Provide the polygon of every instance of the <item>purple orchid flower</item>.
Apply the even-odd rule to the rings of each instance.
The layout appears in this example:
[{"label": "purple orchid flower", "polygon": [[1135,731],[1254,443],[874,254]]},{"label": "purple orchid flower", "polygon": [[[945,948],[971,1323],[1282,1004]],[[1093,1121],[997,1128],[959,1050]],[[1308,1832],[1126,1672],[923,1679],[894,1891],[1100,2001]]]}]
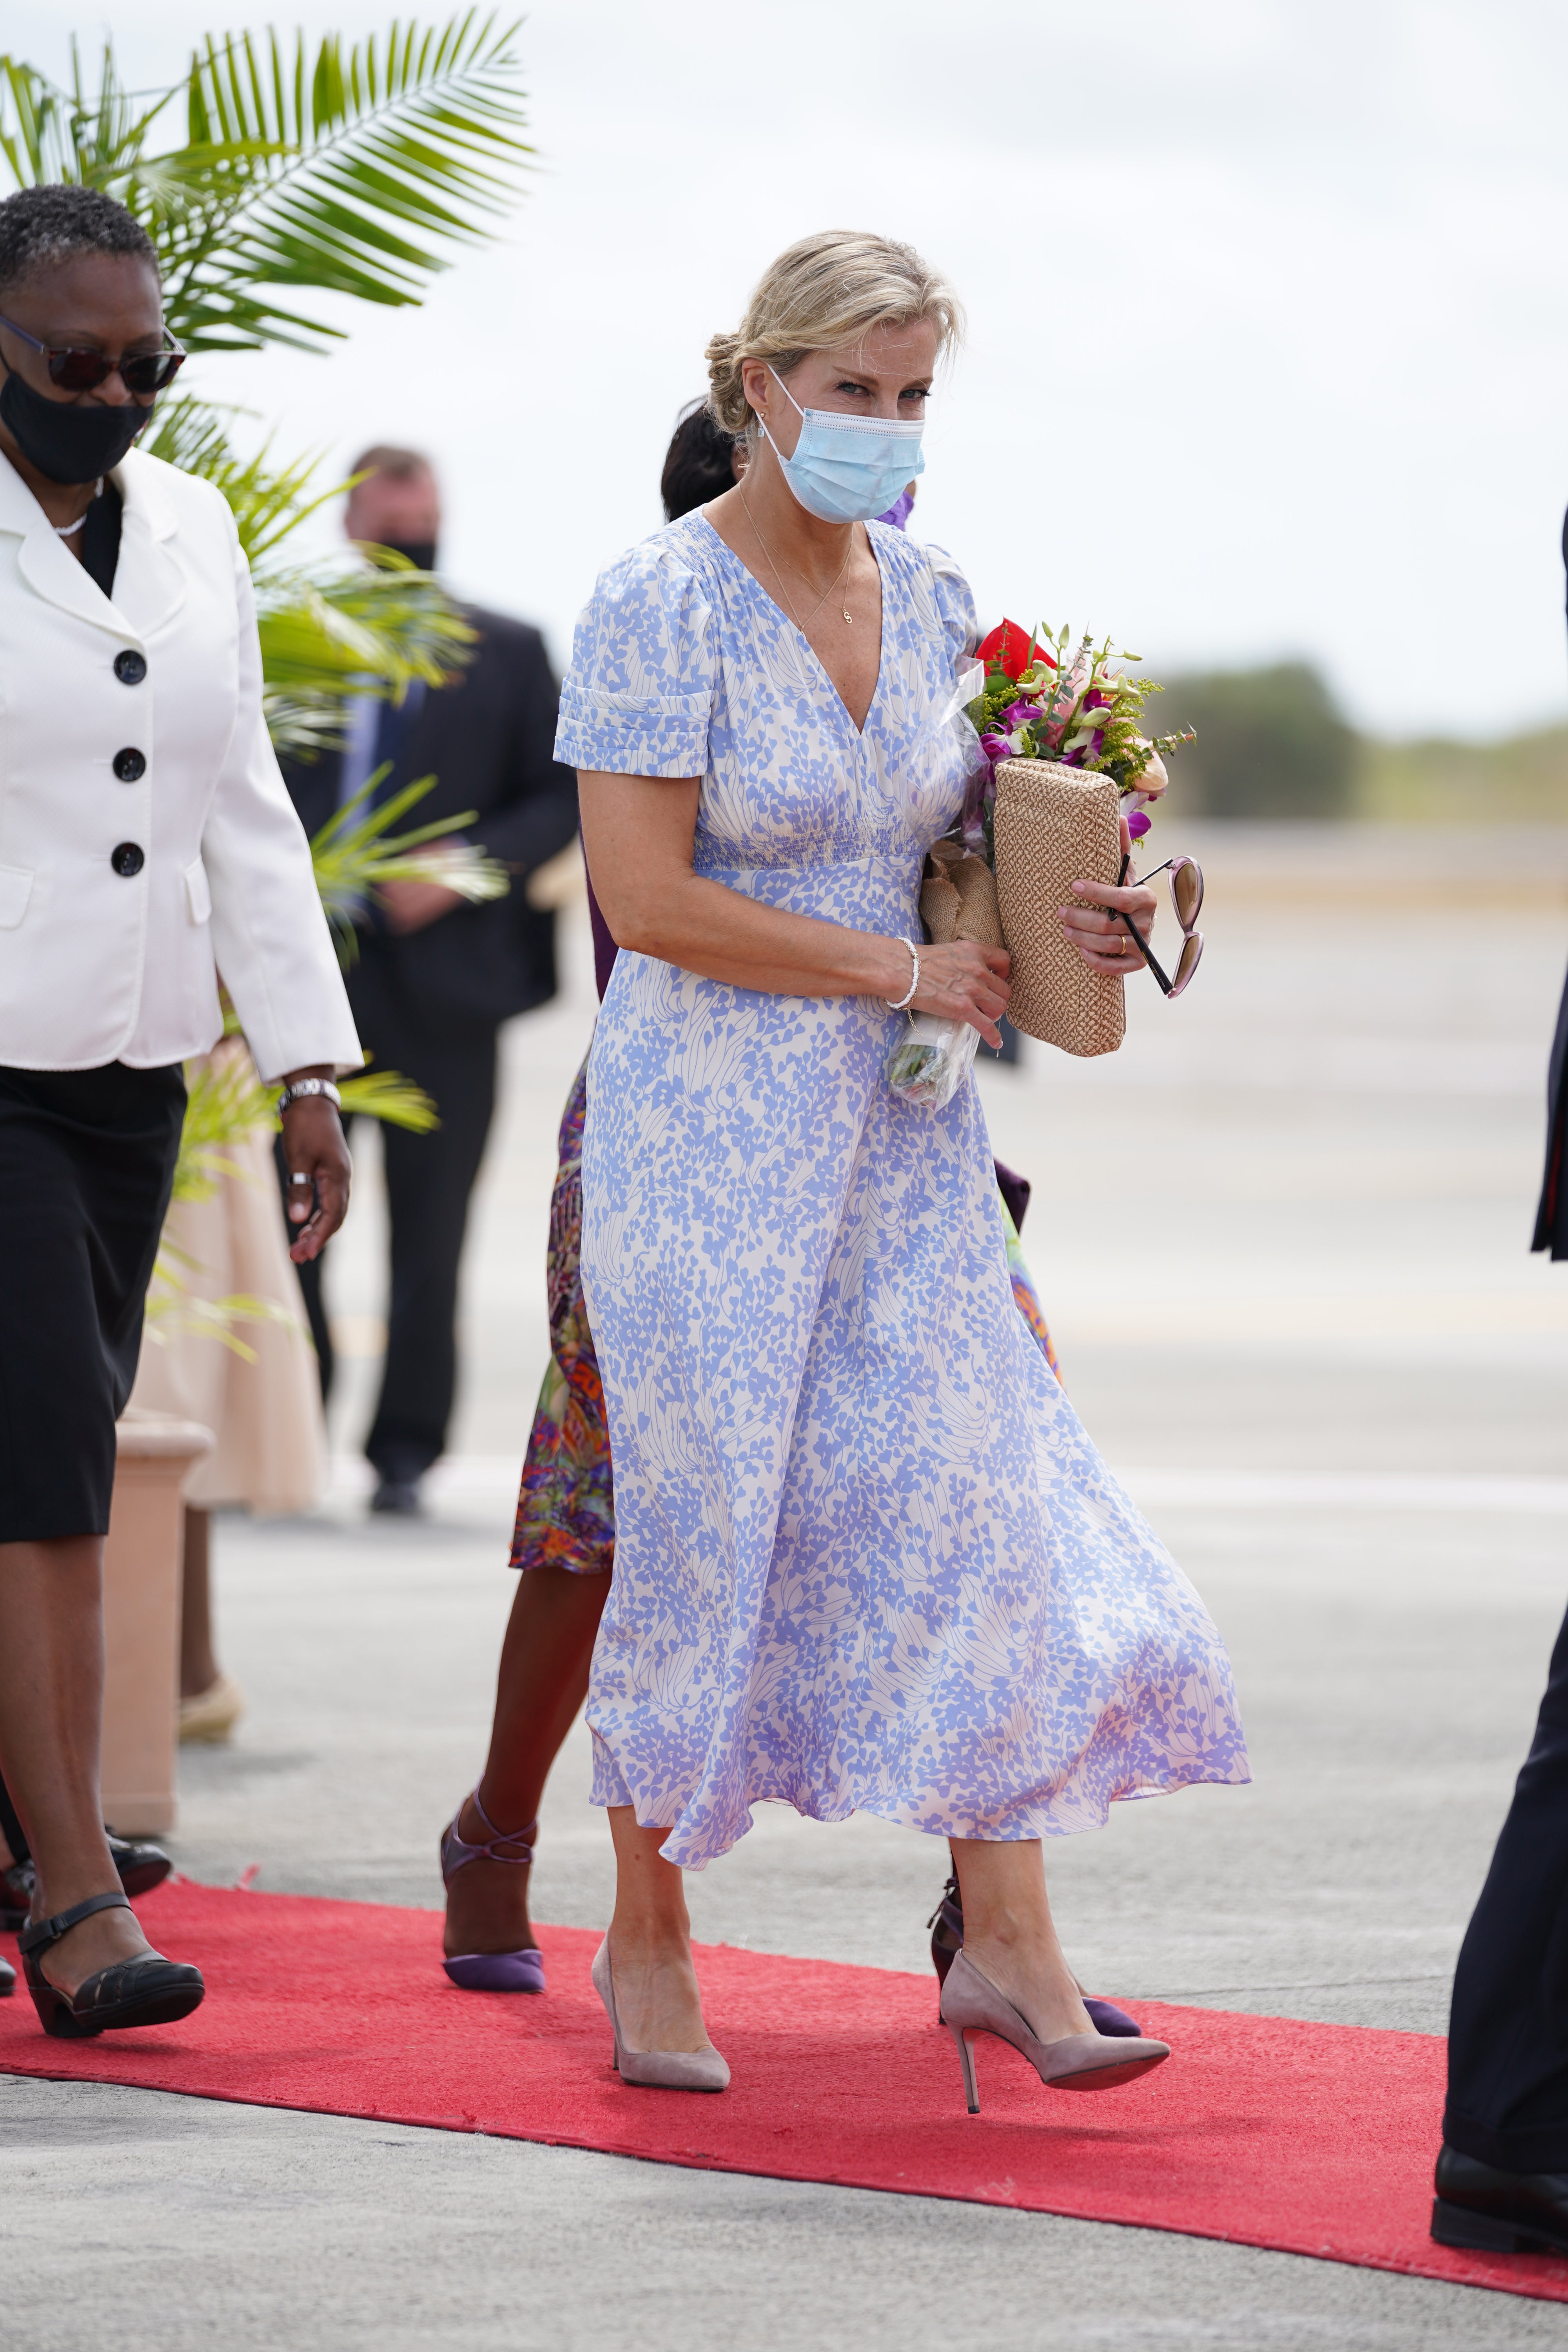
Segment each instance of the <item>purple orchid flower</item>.
[{"label": "purple orchid flower", "polygon": [[1001,714],[1001,724],[1011,732],[1037,720],[1040,715],[1039,704],[1025,699],[1017,699]]},{"label": "purple orchid flower", "polygon": [[1142,811],[1136,811],[1127,820],[1130,837],[1135,841],[1142,839],[1151,829],[1151,818]]},{"label": "purple orchid flower", "polygon": [[1015,757],[1014,747],[1008,739],[993,731],[988,731],[980,738],[981,747],[989,760],[994,763]]}]

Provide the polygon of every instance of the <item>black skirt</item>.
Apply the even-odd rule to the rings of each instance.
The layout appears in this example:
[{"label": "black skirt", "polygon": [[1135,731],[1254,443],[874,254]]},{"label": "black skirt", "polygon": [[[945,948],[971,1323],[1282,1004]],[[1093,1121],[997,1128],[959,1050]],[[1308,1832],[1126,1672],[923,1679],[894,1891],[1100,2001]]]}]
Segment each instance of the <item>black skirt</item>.
[{"label": "black skirt", "polygon": [[0,1542],[105,1534],[108,1528],[116,1458],[115,1423],[132,1391],[141,1343],[144,1301],[170,1198],[186,1096],[181,1065],[140,1071],[117,1063],[79,1072],[37,1072],[0,1066]]}]

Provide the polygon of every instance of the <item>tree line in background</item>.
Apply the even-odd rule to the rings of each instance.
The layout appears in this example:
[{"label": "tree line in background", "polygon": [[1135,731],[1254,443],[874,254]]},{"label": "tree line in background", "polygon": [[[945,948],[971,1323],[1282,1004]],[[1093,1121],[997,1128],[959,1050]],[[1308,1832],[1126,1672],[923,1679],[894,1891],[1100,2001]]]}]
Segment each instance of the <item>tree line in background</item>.
[{"label": "tree line in background", "polygon": [[1419,819],[1427,823],[1568,820],[1568,726],[1552,727],[1489,744],[1436,738],[1396,742],[1360,735],[1341,711],[1324,677],[1311,664],[1297,661],[1238,671],[1201,673],[1174,677],[1156,709],[1160,730],[1190,724],[1198,738],[1171,762],[1173,811],[1191,815],[1237,820]]}]

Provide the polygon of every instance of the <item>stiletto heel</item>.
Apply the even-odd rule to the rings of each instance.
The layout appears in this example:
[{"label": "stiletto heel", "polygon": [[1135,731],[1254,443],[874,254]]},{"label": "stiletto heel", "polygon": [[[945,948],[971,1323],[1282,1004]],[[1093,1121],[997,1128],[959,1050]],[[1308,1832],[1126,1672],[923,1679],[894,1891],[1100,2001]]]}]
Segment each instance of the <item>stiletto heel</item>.
[{"label": "stiletto heel", "polygon": [[[941,1987],[963,1940],[963,1919],[961,1893],[956,1874],[948,1876],[939,1906],[925,1924],[931,1931],[931,1958]],[[1102,1997],[1087,1995],[1079,1984],[1079,1992],[1093,2025],[1100,2035],[1123,2038],[1142,2038],[1142,2028],[1124,2009]]]},{"label": "stiletto heel", "polygon": [[124,1892],[119,1890],[91,1897],[24,1929],[18,1938],[27,1987],[45,2032],[54,2038],[89,2038],[104,2031],[176,2021],[192,2012],[205,1998],[202,1972],[192,1965],[174,1962],[155,1951],[111,1965],[87,1978],[73,1995],[67,1995],[44,1977],[38,1958],[83,1919],[107,1909],[131,1906]]},{"label": "stiletto heel", "polygon": [[714,2093],[727,2088],[731,2079],[730,2069],[720,2053],[711,2048],[693,2053],[630,2051],[623,2042],[618,2024],[607,1934],[591,1964],[592,1981],[602,2000],[612,2027],[615,2068],[628,2084]]},{"label": "stiletto heel", "polygon": [[[542,1994],[545,1989],[544,1963],[537,1946],[500,1953],[456,1955],[443,1959],[443,1968],[451,1981],[462,1989]],[[442,1834],[439,1849],[443,1885],[447,1887],[458,1871],[480,1858],[523,1868],[531,1867],[538,1825],[537,1818],[519,1832],[499,1832],[485,1811],[476,1786],[470,1801],[489,1835],[487,1843],[470,1843],[458,1834],[462,1805]],[[495,1850],[500,1844],[521,1846],[521,1853],[504,1855]]]},{"label": "stiletto heel", "polygon": [[1168,2044],[1142,2037],[1110,2037],[1097,2033],[1070,2035],[1042,2043],[1021,2013],[974,1964],[964,1950],[955,1954],[942,1990],[941,2015],[959,2043],[970,2114],[978,2113],[978,2093],[972,2044],[974,2033],[987,2032],[1015,2047],[1033,2065],[1046,2087],[1079,2090],[1100,2090],[1118,2086],[1150,2071],[1171,2055]]},{"label": "stiletto heel", "polygon": [[972,2116],[979,2113],[979,2102],[977,2078],[971,2040],[964,2029],[955,2023],[949,2026],[958,2051],[964,2084],[967,2109]]}]

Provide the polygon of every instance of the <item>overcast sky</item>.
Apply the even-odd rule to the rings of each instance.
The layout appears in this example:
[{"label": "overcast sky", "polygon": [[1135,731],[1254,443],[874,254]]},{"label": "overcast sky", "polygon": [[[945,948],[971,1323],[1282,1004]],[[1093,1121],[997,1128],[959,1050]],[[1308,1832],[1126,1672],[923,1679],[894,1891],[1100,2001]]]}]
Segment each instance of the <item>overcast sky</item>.
[{"label": "overcast sky", "polygon": [[[283,446],[319,445],[340,467],[369,439],[413,440],[436,454],[449,489],[446,564],[462,592],[542,622],[559,662],[597,568],[660,522],[657,475],[678,404],[701,389],[707,335],[737,320],[752,281],[783,245],[822,226],[869,226],[911,239],[954,277],[971,315],[969,345],[932,406],[917,528],[960,556],[984,615],[1093,625],[1165,667],[1315,658],[1360,722],[1381,731],[1496,733],[1568,715],[1559,525],[1568,495],[1568,9],[1527,0],[1016,0],[994,11],[923,0],[802,0],[763,10],[710,0],[542,0],[519,35],[541,167],[500,245],[458,259],[423,310],[349,312],[353,341],[328,362],[281,354],[192,367],[186,380],[279,419]],[[134,79],[174,73],[197,33],[240,26],[192,0],[142,0],[117,37]],[[102,24],[47,0],[6,40],[56,68],[73,25],[96,44]],[[385,19],[351,0],[312,17],[359,33]]]}]

